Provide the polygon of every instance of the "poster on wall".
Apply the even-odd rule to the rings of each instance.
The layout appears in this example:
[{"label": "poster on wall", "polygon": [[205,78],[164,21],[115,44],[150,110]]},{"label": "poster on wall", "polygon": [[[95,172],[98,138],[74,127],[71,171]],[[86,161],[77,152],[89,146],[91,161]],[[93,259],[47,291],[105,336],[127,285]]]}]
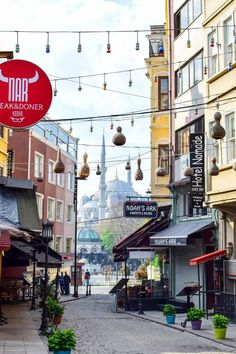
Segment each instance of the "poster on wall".
[{"label": "poster on wall", "polygon": [[192,208],[202,208],[204,198],[205,188],[205,180],[204,157],[204,133],[191,133],[189,137],[190,145],[190,166],[193,170],[193,174],[190,179],[190,192],[192,200]]}]

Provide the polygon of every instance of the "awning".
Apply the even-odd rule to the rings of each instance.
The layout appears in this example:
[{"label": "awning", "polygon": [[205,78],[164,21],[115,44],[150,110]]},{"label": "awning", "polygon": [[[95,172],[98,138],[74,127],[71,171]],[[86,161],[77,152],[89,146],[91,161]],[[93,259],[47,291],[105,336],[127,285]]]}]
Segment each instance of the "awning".
[{"label": "awning", "polygon": [[3,229],[0,233],[0,251],[8,251],[10,248],[10,236],[8,231],[4,230]]},{"label": "awning", "polygon": [[198,232],[214,227],[214,223],[208,219],[204,219],[202,220],[186,221],[180,222],[177,224],[161,231],[150,237],[150,245],[153,245],[161,247],[168,246],[183,246],[187,245],[187,240],[188,236],[192,235]]},{"label": "awning", "polygon": [[[11,240],[11,246],[19,251],[24,253],[27,257],[32,259],[33,257],[34,251],[36,250],[33,244],[19,241],[20,240]],[[56,252],[50,248],[48,250],[48,266],[49,268],[60,267],[62,264],[62,257]],[[39,254],[38,250],[35,254],[36,259],[38,267],[44,267],[45,265],[45,252],[42,250]]]},{"label": "awning", "polygon": [[227,253],[228,252],[224,249],[222,250],[220,250],[209,253],[203,255],[189,260],[189,264],[192,265],[198,265],[198,264],[206,262],[214,259],[221,256],[225,256]]}]

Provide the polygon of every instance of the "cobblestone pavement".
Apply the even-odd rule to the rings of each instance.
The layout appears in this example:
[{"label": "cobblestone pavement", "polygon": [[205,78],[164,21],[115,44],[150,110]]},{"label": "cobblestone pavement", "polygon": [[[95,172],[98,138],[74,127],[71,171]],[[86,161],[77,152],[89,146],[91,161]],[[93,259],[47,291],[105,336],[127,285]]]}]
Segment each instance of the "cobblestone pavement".
[{"label": "cobblestone pavement", "polygon": [[75,329],[77,333],[78,343],[76,353],[91,354],[148,354],[152,353],[156,354],[203,353],[209,354],[218,353],[236,353],[236,350],[212,341],[193,335],[190,333],[178,331],[156,323],[150,322],[144,319],[131,316],[125,313],[116,313],[112,312],[112,307],[113,295],[104,295],[94,294],[94,295],[66,303],[65,313],[63,317],[63,321],[62,326]]}]

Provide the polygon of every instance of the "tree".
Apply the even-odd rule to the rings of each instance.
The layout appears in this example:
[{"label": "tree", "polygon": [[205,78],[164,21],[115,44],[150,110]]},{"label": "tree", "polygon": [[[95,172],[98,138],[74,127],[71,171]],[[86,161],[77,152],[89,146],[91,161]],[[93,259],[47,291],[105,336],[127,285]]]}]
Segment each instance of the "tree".
[{"label": "tree", "polygon": [[109,230],[108,230],[104,232],[101,237],[101,240],[104,248],[107,252],[112,253],[113,246],[114,246],[116,242],[116,238],[113,232]]}]

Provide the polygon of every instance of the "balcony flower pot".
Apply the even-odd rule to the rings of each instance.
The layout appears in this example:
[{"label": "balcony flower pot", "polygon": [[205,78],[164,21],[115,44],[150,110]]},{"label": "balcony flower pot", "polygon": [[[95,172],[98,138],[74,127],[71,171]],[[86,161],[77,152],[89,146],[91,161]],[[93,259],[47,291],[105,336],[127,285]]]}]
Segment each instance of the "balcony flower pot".
[{"label": "balcony flower pot", "polygon": [[204,317],[205,317],[205,313],[202,309],[195,307],[193,307],[188,310],[187,315],[188,320],[191,321],[191,325],[193,330],[199,330],[201,329],[202,321],[201,319]]},{"label": "balcony flower pot", "polygon": [[49,350],[53,352],[53,354],[70,354],[72,350],[76,348],[76,337],[75,333],[73,329],[66,329],[60,330],[62,329],[57,329],[52,335],[48,337],[48,346]]},{"label": "balcony flower pot", "polygon": [[216,339],[225,339],[227,330],[227,327],[229,323],[230,319],[227,317],[221,314],[215,314],[213,317],[214,333]]},{"label": "balcony flower pot", "polygon": [[167,324],[175,324],[176,311],[174,306],[171,304],[165,304],[163,311],[163,315],[166,317]]}]

